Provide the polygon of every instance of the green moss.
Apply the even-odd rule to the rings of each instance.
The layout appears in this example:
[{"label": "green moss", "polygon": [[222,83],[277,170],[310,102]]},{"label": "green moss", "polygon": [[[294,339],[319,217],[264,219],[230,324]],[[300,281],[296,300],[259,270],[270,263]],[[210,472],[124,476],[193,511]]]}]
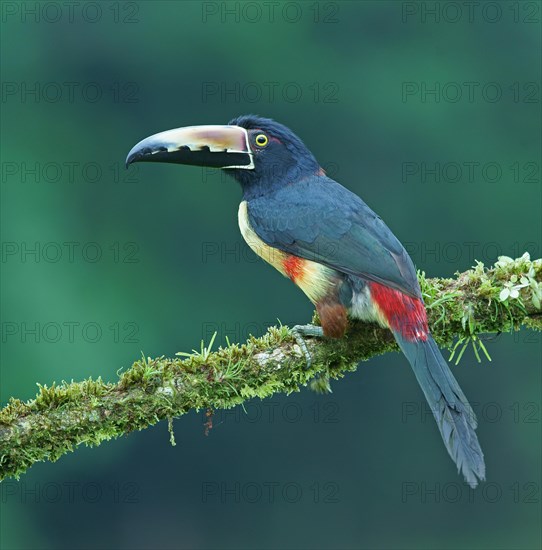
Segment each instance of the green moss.
[{"label": "green moss", "polygon": [[[317,392],[331,392],[330,380],[342,378],[345,374],[356,370],[358,362],[399,349],[390,332],[375,325],[352,320],[346,337],[340,340],[306,340],[313,359],[311,367],[307,369],[305,360],[287,326],[271,327],[262,338],[250,337],[245,344],[229,344],[212,352],[215,337],[190,354],[181,353],[175,358],[141,358],[120,375],[117,384],[105,383],[100,379],[40,386],[35,399],[26,403],[12,398],[0,412],[0,479],[10,476],[17,477],[37,461],[54,461],[81,444],[93,446],[133,431],[143,429],[165,419],[169,422],[171,440],[173,445],[172,419],[193,410],[210,410],[231,408],[253,397],[265,398],[277,393],[291,394],[308,385]],[[522,326],[542,330],[540,303],[542,299],[542,260],[531,261],[526,255],[516,260],[502,259],[489,271],[479,262],[470,270],[454,279],[428,279],[420,272],[419,279],[433,335],[440,345],[452,348],[455,340],[456,357],[460,357],[468,345],[473,345],[476,353],[483,357],[485,353],[480,334],[517,330]],[[319,324],[319,318],[315,312],[312,323]]]}]

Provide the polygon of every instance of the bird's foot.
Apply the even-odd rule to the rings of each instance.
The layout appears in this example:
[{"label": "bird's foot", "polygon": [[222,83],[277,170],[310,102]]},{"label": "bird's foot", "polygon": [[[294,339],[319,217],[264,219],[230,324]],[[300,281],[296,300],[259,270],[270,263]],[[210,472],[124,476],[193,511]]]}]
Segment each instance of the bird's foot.
[{"label": "bird's foot", "polygon": [[306,361],[306,369],[310,368],[312,363],[312,359],[306,343],[305,341],[305,337],[311,337],[322,338],[324,335],[322,327],[317,326],[308,324],[309,325],[295,325],[291,330],[291,332],[302,351],[305,357]]}]

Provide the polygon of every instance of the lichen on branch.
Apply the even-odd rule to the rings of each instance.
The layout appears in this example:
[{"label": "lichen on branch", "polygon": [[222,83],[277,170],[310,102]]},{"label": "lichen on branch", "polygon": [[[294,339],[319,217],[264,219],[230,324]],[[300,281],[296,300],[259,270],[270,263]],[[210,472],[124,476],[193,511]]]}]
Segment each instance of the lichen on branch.
[{"label": "lichen on branch", "polygon": [[[398,349],[390,332],[373,324],[352,320],[346,335],[342,340],[306,339],[313,363],[307,369],[304,355],[286,326],[272,327],[260,338],[251,337],[245,344],[232,344],[212,351],[212,343],[191,354],[180,354],[175,358],[141,358],[114,383],[105,383],[101,379],[40,386],[36,398],[25,403],[13,397],[0,412],[0,479],[19,476],[37,461],[54,461],[81,444],[93,446],[136,430],[141,430],[165,419],[169,420],[193,410],[228,409],[254,397],[265,398],[277,393],[292,394],[308,384],[314,391],[329,392],[329,382],[357,369],[358,362]],[[460,345],[459,358],[467,345],[472,344],[476,353],[481,350],[486,353],[480,334],[516,331],[522,326],[542,331],[542,260],[531,261],[527,253],[515,260],[503,257],[489,270],[480,263],[453,279],[426,278],[421,272],[419,278],[428,314],[429,325],[435,339],[441,346],[451,348],[455,339]]]}]

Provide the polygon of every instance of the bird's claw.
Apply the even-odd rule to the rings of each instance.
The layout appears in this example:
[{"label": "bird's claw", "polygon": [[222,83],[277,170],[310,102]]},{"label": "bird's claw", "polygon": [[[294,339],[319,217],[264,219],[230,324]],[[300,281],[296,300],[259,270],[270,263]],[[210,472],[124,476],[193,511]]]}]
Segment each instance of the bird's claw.
[{"label": "bird's claw", "polygon": [[305,337],[315,337],[320,338],[324,336],[322,327],[317,326],[308,324],[310,325],[295,325],[291,330],[292,334],[303,353],[305,357],[306,361],[306,369],[310,368],[312,363],[312,359],[306,343],[305,341]]}]

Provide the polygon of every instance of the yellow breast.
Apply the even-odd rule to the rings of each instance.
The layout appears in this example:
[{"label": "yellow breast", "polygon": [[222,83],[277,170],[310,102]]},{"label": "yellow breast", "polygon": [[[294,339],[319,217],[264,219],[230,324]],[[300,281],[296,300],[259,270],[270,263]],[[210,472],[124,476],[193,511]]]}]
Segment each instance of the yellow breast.
[{"label": "yellow breast", "polygon": [[316,303],[324,297],[335,284],[336,271],[319,263],[297,257],[270,246],[260,239],[250,224],[248,214],[248,203],[244,201],[239,205],[238,217],[240,230],[243,237],[252,250],[259,256],[274,267],[282,274],[290,279],[299,286],[312,302]]}]

